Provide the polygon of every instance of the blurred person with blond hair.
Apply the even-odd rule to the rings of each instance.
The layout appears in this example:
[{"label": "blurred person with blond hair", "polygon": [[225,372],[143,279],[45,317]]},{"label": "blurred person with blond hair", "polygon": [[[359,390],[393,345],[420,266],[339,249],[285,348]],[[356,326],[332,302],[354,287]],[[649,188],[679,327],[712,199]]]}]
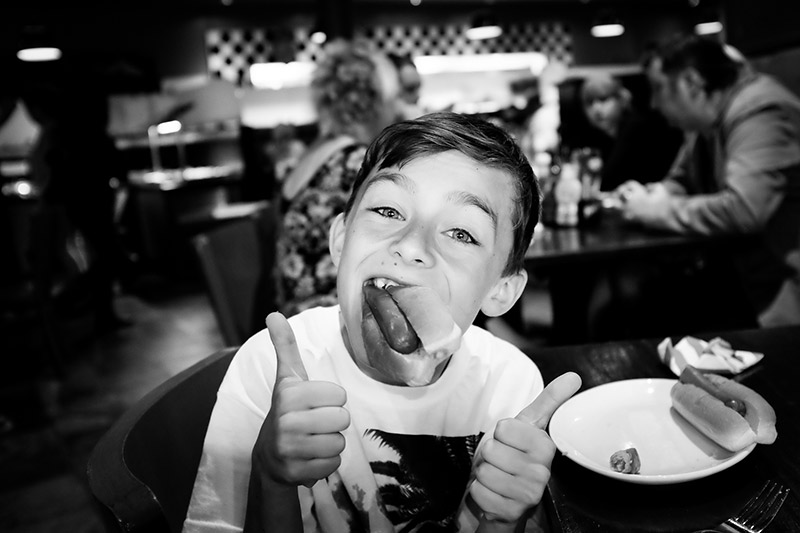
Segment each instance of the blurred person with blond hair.
[{"label": "blurred person with blond hair", "polygon": [[328,250],[328,232],[332,219],[344,209],[350,189],[364,157],[367,144],[385,127],[401,119],[400,85],[397,70],[388,57],[363,41],[336,40],[329,43],[317,65],[311,83],[311,93],[318,117],[318,136],[296,165],[287,175],[282,184],[283,224],[278,240],[279,309],[288,317],[310,307],[336,303],[336,272]]}]

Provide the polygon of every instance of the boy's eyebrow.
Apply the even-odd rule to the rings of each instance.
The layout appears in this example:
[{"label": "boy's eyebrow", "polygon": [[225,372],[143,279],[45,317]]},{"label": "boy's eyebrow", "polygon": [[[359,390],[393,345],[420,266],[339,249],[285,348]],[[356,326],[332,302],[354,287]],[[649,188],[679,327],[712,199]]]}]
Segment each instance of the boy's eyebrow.
[{"label": "boy's eyebrow", "polygon": [[[464,205],[471,205],[476,207],[487,214],[491,221],[494,228],[497,228],[498,216],[496,211],[485,201],[477,195],[464,191],[460,191],[449,194],[448,200]],[[402,173],[382,170],[376,173],[367,183],[364,189],[365,191],[375,184],[385,181],[389,181],[412,191],[415,187],[413,182],[409,180]]]},{"label": "boy's eyebrow", "polygon": [[495,210],[486,202],[481,198],[471,193],[464,191],[449,194],[449,198],[457,203],[474,206],[485,212],[491,220],[493,228],[497,227],[498,216]]},{"label": "boy's eyebrow", "polygon": [[383,169],[379,171],[368,180],[364,187],[364,191],[368,190],[372,186],[381,182],[387,181],[408,189],[413,192],[415,188],[413,183],[403,174],[398,172],[394,172]]}]

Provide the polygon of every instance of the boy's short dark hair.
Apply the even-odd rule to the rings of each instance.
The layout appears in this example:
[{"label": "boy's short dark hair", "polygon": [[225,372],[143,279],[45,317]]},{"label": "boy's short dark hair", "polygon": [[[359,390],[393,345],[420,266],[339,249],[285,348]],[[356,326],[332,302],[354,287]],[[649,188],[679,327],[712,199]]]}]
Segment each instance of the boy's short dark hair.
[{"label": "boy's short dark hair", "polygon": [[540,215],[540,189],[530,164],[521,149],[506,131],[480,118],[449,112],[429,114],[414,120],[403,121],[387,127],[372,143],[368,149],[355,181],[345,209],[345,216],[352,210],[358,192],[372,171],[395,166],[400,167],[420,157],[455,150],[487,166],[507,172],[512,178],[517,197],[512,218],[514,232],[512,249],[503,274],[508,275],[518,272],[524,268],[524,258]]}]

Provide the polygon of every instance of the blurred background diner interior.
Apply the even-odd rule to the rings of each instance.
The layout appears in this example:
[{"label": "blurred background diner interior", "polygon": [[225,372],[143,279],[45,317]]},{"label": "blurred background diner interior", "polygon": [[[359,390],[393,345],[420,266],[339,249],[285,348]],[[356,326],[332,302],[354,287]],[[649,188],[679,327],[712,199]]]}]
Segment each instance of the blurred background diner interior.
[{"label": "blurred background diner interior", "polygon": [[[800,94],[800,34],[795,27],[800,6],[779,0],[497,0],[482,2],[449,0],[74,0],[5,0],[0,7],[0,197],[1,303],[0,342],[0,531],[103,531],[85,482],[85,462],[95,441],[129,405],[161,382],[225,345],[238,344],[260,325],[273,293],[262,288],[273,267],[269,249],[250,262],[230,251],[240,241],[268,247],[259,228],[271,223],[283,168],[297,159],[317,133],[308,84],[313,66],[325,46],[321,36],[365,39],[382,51],[412,56],[420,75],[419,110],[450,110],[484,116],[514,133],[532,160],[550,136],[579,145],[586,125],[577,100],[580,81],[590,73],[605,72],[620,77],[638,107],[648,107],[649,89],[640,67],[641,55],[653,44],[676,33],[697,31],[717,36],[744,54],[757,69],[772,74]],[[496,333],[525,346],[547,346],[565,341],[551,335],[552,309],[546,278],[533,277],[513,320],[486,323]],[[495,23],[502,33],[478,39],[468,37],[477,21]],[[229,290],[229,274],[248,277],[252,290]],[[237,224],[252,233],[234,232]]]}]

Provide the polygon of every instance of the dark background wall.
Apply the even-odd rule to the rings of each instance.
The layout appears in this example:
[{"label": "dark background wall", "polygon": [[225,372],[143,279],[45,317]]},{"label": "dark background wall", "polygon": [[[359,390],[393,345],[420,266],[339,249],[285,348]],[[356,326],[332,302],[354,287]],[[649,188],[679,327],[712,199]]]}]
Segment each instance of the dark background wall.
[{"label": "dark background wall", "polygon": [[[268,28],[277,33],[298,24],[310,26],[321,20],[335,32],[346,33],[359,28],[391,24],[414,25],[462,25],[489,3],[451,0],[425,0],[416,8],[404,0],[232,0],[232,5],[223,5],[220,0],[149,0],[106,2],[98,0],[75,0],[67,6],[57,0],[4,0],[0,8],[0,67],[5,74],[0,95],[32,90],[59,91],[65,87],[79,93],[92,85],[107,93],[158,92],[164,79],[207,74],[205,35],[210,28]],[[785,80],[790,87],[800,90],[800,70],[797,65],[800,31],[796,27],[800,6],[798,0],[701,0],[697,8],[687,0],[496,0],[490,3],[501,23],[562,21],[571,32],[573,65],[637,64],[642,51],[651,43],[692,28],[702,8],[722,11],[727,40],[755,60],[757,65]],[[64,48],[64,60],[58,65],[20,65],[13,54],[25,39],[49,38]],[[589,30],[594,20],[612,9],[626,26],[626,32],[618,38],[594,39]]]},{"label": "dark background wall", "polygon": [[[23,9],[5,1],[0,9],[0,54],[5,62],[14,61],[13,54],[19,41],[39,31],[64,46],[66,59],[104,69],[116,68],[133,77],[136,70],[155,79],[206,73],[204,34],[209,27],[244,27],[285,28],[299,22],[309,24],[316,20],[316,13],[340,19],[332,24],[341,31],[351,30],[351,25],[341,20],[343,13],[352,13],[352,26],[392,23],[425,24],[448,24],[468,21],[484,4],[443,0],[426,0],[417,8],[407,2],[395,0],[355,2],[341,0],[319,3],[312,0],[275,1],[235,0],[231,6],[203,0],[182,3],[178,0],[146,1],[125,8],[126,2],[72,2],[69,7],[36,7],[37,2],[48,4],[47,0],[28,0],[34,3]],[[507,1],[492,2],[499,19],[512,22],[558,20],[566,23],[572,30],[575,64],[636,63],[640,49],[650,41],[689,27],[692,12],[685,0],[658,0],[617,2],[617,11],[627,25],[627,33],[617,38],[599,40],[589,36],[589,28],[600,11],[598,1],[563,0]]]},{"label": "dark background wall", "polygon": [[729,0],[725,2],[726,8],[726,21],[728,40],[748,56],[757,57],[776,53],[786,49],[800,46],[800,2],[793,0]]}]

